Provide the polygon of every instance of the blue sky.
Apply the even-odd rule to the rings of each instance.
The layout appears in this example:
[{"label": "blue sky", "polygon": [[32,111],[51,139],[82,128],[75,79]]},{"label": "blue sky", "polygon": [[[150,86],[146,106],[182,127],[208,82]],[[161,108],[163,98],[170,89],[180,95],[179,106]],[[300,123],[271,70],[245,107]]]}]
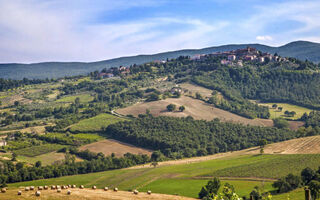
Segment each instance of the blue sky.
[{"label": "blue sky", "polygon": [[27,63],[49,61],[94,61],[140,54],[150,54],[188,48],[201,48],[226,44],[253,43],[260,43],[274,46],[278,46],[296,40],[306,40],[320,43],[320,0],[314,0],[166,0],[0,0],[0,63],[17,62]]}]

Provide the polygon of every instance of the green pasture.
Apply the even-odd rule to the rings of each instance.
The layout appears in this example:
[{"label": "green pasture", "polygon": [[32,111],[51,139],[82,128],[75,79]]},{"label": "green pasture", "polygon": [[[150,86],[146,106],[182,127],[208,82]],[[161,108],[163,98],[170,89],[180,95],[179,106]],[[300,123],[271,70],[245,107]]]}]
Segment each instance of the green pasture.
[{"label": "green pasture", "polygon": [[[308,113],[312,111],[312,110],[307,108],[291,104],[284,103],[259,103],[259,105],[269,106],[270,118],[272,119],[281,117],[289,119],[299,119],[304,113]],[[296,115],[293,117],[288,117],[283,113],[288,110],[289,112],[294,111],[296,112]],[[277,109],[272,108],[272,106],[273,104],[277,104],[278,106],[283,108],[281,112]]]},{"label": "green pasture", "polygon": [[82,120],[79,122],[71,126],[70,129],[71,132],[98,132],[102,130],[100,128],[109,126],[111,124],[119,122],[125,120],[122,118],[120,118],[110,114],[104,113],[103,113],[94,117],[87,119]]},{"label": "green pasture", "polygon": [[[153,192],[169,194],[177,194],[182,196],[197,197],[198,193],[203,185],[214,176],[221,177],[223,183],[227,182],[233,185],[241,196],[248,195],[256,185],[264,187],[265,191],[270,191],[274,190],[271,186],[273,180],[265,179],[258,179],[258,177],[273,178],[279,178],[286,175],[291,172],[297,175],[304,167],[318,168],[320,159],[320,155],[245,155],[241,156],[234,156],[195,163],[165,166],[159,166],[155,168],[125,169],[116,170],[87,174],[71,176],[27,182],[10,184],[9,187],[15,187],[31,185],[70,184],[84,185],[88,187],[95,185],[99,188],[106,186],[113,187],[117,187],[121,190],[130,190],[137,189],[141,191],[153,190]],[[297,190],[290,193],[290,198],[294,200],[303,198],[303,192]],[[226,171],[230,170],[231,166],[241,169],[237,175],[235,169],[226,179]],[[287,200],[287,193],[280,195],[275,195],[273,199],[280,200]],[[242,168],[246,168],[248,174],[243,174]],[[238,178],[245,175],[252,178]],[[275,177],[273,172],[275,169],[278,177]],[[267,167],[260,167],[269,163]]]},{"label": "green pasture", "polygon": [[56,151],[64,147],[66,145],[52,144],[43,144],[45,145],[34,146],[21,149],[13,151],[19,155],[23,156],[32,157],[39,156],[39,155],[51,152]]},{"label": "green pasture", "polygon": [[93,97],[89,94],[82,94],[80,95],[68,96],[60,98],[61,99],[56,100],[56,102],[63,102],[72,103],[76,100],[75,99],[79,97],[80,98],[80,102],[82,103],[86,103],[91,101],[95,98]]}]

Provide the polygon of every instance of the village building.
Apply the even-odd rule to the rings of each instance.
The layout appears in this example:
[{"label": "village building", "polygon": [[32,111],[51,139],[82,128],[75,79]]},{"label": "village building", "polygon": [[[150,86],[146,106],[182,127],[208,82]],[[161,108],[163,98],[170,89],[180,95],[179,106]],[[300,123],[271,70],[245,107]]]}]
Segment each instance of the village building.
[{"label": "village building", "polygon": [[99,73],[98,76],[100,78],[110,78],[114,76],[112,73]]},{"label": "village building", "polygon": [[228,55],[228,60],[231,61],[235,61],[237,57],[234,55]]}]

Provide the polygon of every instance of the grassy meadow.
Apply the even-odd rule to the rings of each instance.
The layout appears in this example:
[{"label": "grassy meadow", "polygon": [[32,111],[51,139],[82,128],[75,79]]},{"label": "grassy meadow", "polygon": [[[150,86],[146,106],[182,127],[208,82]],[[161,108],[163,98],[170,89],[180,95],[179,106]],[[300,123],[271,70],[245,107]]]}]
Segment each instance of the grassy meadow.
[{"label": "grassy meadow", "polygon": [[[297,119],[299,119],[304,113],[308,113],[312,111],[312,110],[307,108],[291,104],[283,103],[259,103],[259,105],[267,106],[269,107],[270,117],[272,119],[281,117],[294,120]],[[296,112],[296,115],[293,117],[288,117],[283,113],[288,110],[289,112],[294,111]],[[283,108],[281,112],[277,109],[272,108],[272,106],[273,104],[277,104],[278,106]]]},{"label": "grassy meadow", "polygon": [[34,146],[21,149],[13,151],[19,155],[30,157],[32,157],[39,156],[39,155],[51,152],[56,151],[64,147],[66,145],[52,144],[43,144],[45,145]]},{"label": "grassy meadow", "polygon": [[71,132],[100,132],[102,127],[106,127],[111,124],[119,122],[125,120],[122,118],[120,118],[110,114],[103,113],[94,117],[87,119],[82,120],[79,122],[71,126],[70,129]]},{"label": "grassy meadow", "polygon": [[[10,184],[11,188],[22,186],[34,185],[67,184],[82,184],[88,187],[95,185],[99,188],[106,186],[117,187],[121,190],[130,190],[137,189],[141,191],[151,190],[156,193],[177,194],[183,196],[194,197],[196,198],[202,186],[206,184],[213,176],[223,177],[227,174],[222,170],[228,170],[228,166],[232,166],[240,168],[244,166],[248,172],[247,176],[251,178],[239,178],[236,173],[231,175],[234,177],[229,177],[221,178],[223,183],[227,182],[233,185],[238,193],[242,196],[247,195],[251,192],[254,186],[262,186],[267,191],[275,190],[271,187],[272,181],[275,177],[272,171],[277,171],[277,178],[286,175],[291,172],[295,174],[301,173],[297,171],[306,167],[318,168],[320,161],[320,155],[259,155],[246,155],[234,157],[234,156],[200,162],[180,165],[165,165],[154,168],[149,167],[145,168],[127,169],[116,170],[80,175],[71,176],[27,182]],[[298,199],[303,197],[303,192],[299,190],[291,192],[290,199]],[[279,200],[283,200],[287,199],[287,194],[275,195],[274,199]],[[272,163],[267,167],[262,167],[258,168],[268,162]],[[257,177],[263,177],[267,179],[260,179]],[[313,162],[305,162],[308,160]]]},{"label": "grassy meadow", "polygon": [[63,102],[72,103],[76,100],[75,99],[79,97],[80,98],[80,102],[83,103],[87,103],[93,100],[95,98],[93,97],[89,94],[79,94],[81,95],[67,96],[66,96],[55,101],[58,102]]}]

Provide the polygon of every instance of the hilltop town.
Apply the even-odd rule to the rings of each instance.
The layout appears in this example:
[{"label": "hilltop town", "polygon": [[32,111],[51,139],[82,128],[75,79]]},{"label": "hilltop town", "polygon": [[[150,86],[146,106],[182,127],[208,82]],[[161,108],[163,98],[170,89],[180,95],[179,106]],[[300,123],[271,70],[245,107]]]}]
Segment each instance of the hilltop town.
[{"label": "hilltop town", "polygon": [[284,61],[287,59],[282,57],[281,57],[276,54],[274,55],[271,54],[266,52],[264,53],[256,49],[251,47],[248,47],[244,49],[240,49],[229,51],[221,52],[217,52],[209,54],[197,54],[190,58],[193,60],[201,60],[205,59],[209,57],[221,57],[225,58],[221,60],[221,64],[226,65],[234,65],[243,66],[243,62],[246,61],[251,61],[260,63],[271,62],[269,61],[279,62]]}]

